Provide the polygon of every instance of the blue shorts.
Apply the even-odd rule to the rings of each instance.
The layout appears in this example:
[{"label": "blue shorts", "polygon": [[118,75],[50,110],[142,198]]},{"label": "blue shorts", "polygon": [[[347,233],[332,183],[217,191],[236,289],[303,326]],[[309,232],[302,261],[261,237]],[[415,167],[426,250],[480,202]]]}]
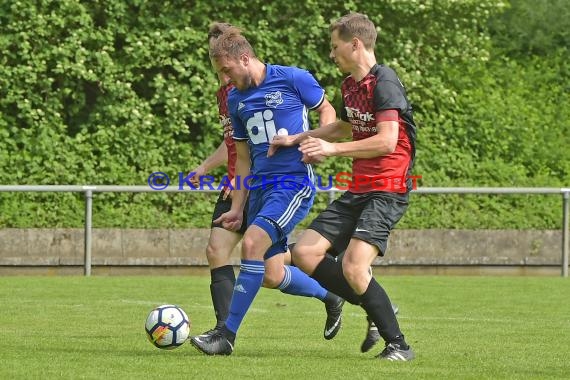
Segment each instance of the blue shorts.
[{"label": "blue shorts", "polygon": [[294,229],[296,225],[306,217],[313,203],[315,195],[315,188],[308,186],[290,186],[296,188],[284,188],[280,186],[262,186],[262,187],[250,190],[249,200],[248,221],[247,225],[249,226],[253,224],[263,229],[270,237],[273,243],[264,256],[265,260],[277,254],[287,252],[287,237]]}]

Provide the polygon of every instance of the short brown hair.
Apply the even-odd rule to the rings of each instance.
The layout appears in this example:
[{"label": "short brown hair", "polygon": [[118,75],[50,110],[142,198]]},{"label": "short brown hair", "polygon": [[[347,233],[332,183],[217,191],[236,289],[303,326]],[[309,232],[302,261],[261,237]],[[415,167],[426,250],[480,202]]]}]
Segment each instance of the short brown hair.
[{"label": "short brown hair", "polygon": [[377,32],[374,24],[366,15],[359,13],[350,13],[343,16],[330,25],[329,30],[332,34],[333,30],[338,30],[338,35],[342,40],[347,41],[354,37],[360,39],[363,43],[366,49],[373,50],[377,39]]},{"label": "short brown hair", "polygon": [[231,26],[222,32],[210,45],[209,54],[210,58],[228,57],[238,59],[242,53],[248,53],[251,57],[255,57],[255,53],[253,48],[247,39],[241,34],[241,29]]}]

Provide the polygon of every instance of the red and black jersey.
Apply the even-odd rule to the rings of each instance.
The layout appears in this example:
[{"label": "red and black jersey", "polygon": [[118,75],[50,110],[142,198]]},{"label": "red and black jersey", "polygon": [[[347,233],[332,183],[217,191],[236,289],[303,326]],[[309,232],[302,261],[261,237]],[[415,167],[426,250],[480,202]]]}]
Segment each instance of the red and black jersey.
[{"label": "red and black jersey", "polygon": [[343,100],[341,115],[342,120],[351,123],[353,140],[358,141],[376,135],[379,116],[383,111],[394,110],[398,111],[399,132],[397,146],[393,153],[372,158],[354,158],[352,169],[353,180],[349,187],[350,191],[356,193],[364,193],[372,191],[383,191],[399,193],[406,193],[412,189],[412,182],[410,177],[415,155],[415,148],[416,128],[413,118],[412,108],[407,98],[405,89],[394,70],[386,66],[375,64],[367,75],[357,83],[351,75],[343,81],[341,88]]},{"label": "red and black jersey", "polygon": [[233,136],[233,128],[229,114],[227,100],[230,90],[234,87],[232,83],[219,88],[216,94],[218,104],[219,118],[221,124],[223,128],[223,133],[224,141],[227,147],[228,155],[228,180],[232,180],[235,176],[235,169],[237,158],[237,153]]}]

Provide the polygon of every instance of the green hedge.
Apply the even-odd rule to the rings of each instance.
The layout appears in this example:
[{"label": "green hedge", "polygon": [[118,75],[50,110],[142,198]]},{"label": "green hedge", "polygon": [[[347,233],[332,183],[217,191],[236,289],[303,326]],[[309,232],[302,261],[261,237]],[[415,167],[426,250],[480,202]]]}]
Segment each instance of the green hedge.
[{"label": "green hedge", "polygon": [[[506,8],[501,1],[482,0],[394,1],[301,2],[233,1],[181,1],[150,2],[135,0],[80,1],[76,0],[24,0],[0,3],[0,171],[3,184],[101,184],[144,185],[149,174],[158,170],[172,175],[192,169],[222,141],[215,99],[217,82],[207,57],[206,34],[209,23],[219,19],[241,26],[264,61],[309,68],[326,88],[330,100],[338,106],[341,74],[329,60],[329,23],[349,10],[365,11],[379,27],[377,58],[395,68],[408,88],[419,127],[416,174],[423,176],[419,186],[570,186],[569,66],[565,40],[555,39],[547,53],[519,54],[515,40],[500,38],[504,34],[497,25],[516,21],[521,7]],[[407,228],[559,228],[561,218],[558,197],[418,196],[400,226]],[[208,227],[215,196],[200,194],[95,194],[94,226],[99,227]],[[83,222],[83,199],[77,194],[0,193],[0,227],[80,227]],[[323,175],[348,170],[349,160],[331,159],[316,168]],[[326,196],[319,196],[314,213],[324,207]],[[568,10],[563,1],[557,5]]]}]

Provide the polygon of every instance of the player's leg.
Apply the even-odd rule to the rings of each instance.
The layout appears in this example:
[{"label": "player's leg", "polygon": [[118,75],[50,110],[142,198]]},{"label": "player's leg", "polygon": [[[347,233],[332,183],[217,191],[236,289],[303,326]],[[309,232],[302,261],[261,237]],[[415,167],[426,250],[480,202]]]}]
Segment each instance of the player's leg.
[{"label": "player's leg", "polygon": [[377,326],[379,335],[383,338],[386,344],[386,354],[395,355],[392,359],[409,360],[413,359],[413,353],[405,341],[394,313],[392,307],[389,297],[385,291],[381,286],[369,273],[369,267],[378,254],[378,249],[377,247],[359,239],[352,239],[343,258],[343,272],[347,280],[357,294],[361,295],[361,305],[369,317]]},{"label": "player's leg", "polygon": [[[366,318],[367,324],[366,335],[361,345],[361,352],[364,353],[369,351],[381,338],[376,325],[372,319],[367,315]],[[395,315],[398,315],[399,311],[399,306],[392,302],[392,309]],[[370,267],[369,270],[370,275],[373,276],[372,267]]]},{"label": "player's leg", "polygon": [[316,298],[320,300],[324,303],[327,316],[323,333],[324,338],[328,340],[332,339],[336,336],[342,325],[342,308],[344,303],[343,299],[325,289],[316,281],[296,267],[288,265],[284,265],[284,253],[279,253],[265,259],[265,271],[264,286],[270,288],[276,288],[286,294]]},{"label": "player's leg", "polygon": [[385,349],[377,356],[382,359],[407,361],[414,358],[414,353],[406,342],[398,324],[390,299],[385,291],[371,274],[370,267],[376,257],[385,253],[390,232],[404,213],[407,207],[407,198],[376,193],[359,197],[365,202],[354,232],[343,258],[343,274],[356,293],[360,295],[361,305],[369,317],[378,329],[378,334],[385,340]]},{"label": "player's leg", "polygon": [[284,264],[289,265],[294,265],[292,259],[292,255],[291,250],[292,252],[291,246],[294,246],[294,242],[293,244],[289,244],[287,252],[284,253]]},{"label": "player's leg", "polygon": [[[303,244],[308,244],[304,247],[300,246],[300,250],[295,250],[296,243],[289,244],[289,251],[296,253],[297,259],[305,269],[311,273],[316,267],[325,257],[330,260],[325,263],[336,269],[335,272],[341,267],[337,265],[335,268],[333,261],[337,262],[341,262],[344,255],[344,251],[337,255],[330,247],[330,242],[315,231],[307,230],[304,237],[301,242]],[[369,316],[366,316],[367,326],[365,338],[360,347],[361,352],[368,352],[381,338],[375,323]],[[338,279],[330,282],[337,284],[347,283],[344,287],[348,292],[353,293],[348,289],[349,283]],[[392,304],[392,309],[396,315],[399,309],[397,305]],[[372,277],[372,267],[369,267],[369,272]],[[329,257],[328,252],[333,252]],[[322,253],[326,251],[326,255]],[[340,277],[340,273],[339,275],[334,277]]]},{"label": "player's leg", "polygon": [[270,289],[275,289],[280,285],[286,274],[285,266],[284,261],[284,253],[277,253],[271,257],[266,259],[264,263],[265,265],[265,270],[263,282],[263,287]]},{"label": "player's leg", "polygon": [[307,275],[312,275],[317,266],[325,257],[327,250],[330,249],[331,245],[330,241],[325,238],[318,232],[309,228],[304,231],[296,243],[292,247],[292,261],[294,261],[296,266],[303,270]]},{"label": "player's leg", "polygon": [[[273,225],[273,230],[267,229],[275,245],[265,254],[266,268],[271,268],[266,273],[266,283],[278,288],[283,292],[287,294],[317,298],[324,303],[327,314],[327,319],[325,323],[324,335],[325,339],[332,339],[337,333],[341,326],[342,307],[344,300],[323,288],[318,282],[308,276],[297,267],[288,265],[283,267],[283,252],[287,250],[287,238],[298,223],[306,217],[313,203],[314,191],[311,187],[293,185],[274,188],[266,194],[265,200],[267,205],[258,216],[263,220],[267,221],[268,225]],[[278,254],[279,258],[272,258]]]},{"label": "player's leg", "polygon": [[203,337],[197,337],[190,342],[198,349],[205,354],[212,355],[230,355],[233,351],[235,339],[238,330],[244,317],[252,303],[262,284],[264,275],[264,263],[263,258],[264,254],[272,244],[270,237],[265,231],[257,225],[252,224],[246,231],[242,240],[242,255],[240,269],[233,292],[230,307],[229,314],[223,327],[211,335]]},{"label": "player's leg", "polygon": [[220,328],[227,317],[235,280],[235,276],[233,268],[230,262],[230,255],[238,243],[245,229],[236,232],[225,230],[221,224],[213,223],[220,215],[230,210],[231,206],[231,198],[225,196],[225,192],[223,190],[217,199],[212,216],[211,229],[208,244],[206,248],[206,255],[209,265],[211,278],[210,289],[211,296],[217,322],[215,328],[207,331],[201,335],[211,334],[216,328]]},{"label": "player's leg", "polygon": [[224,323],[228,315],[231,298],[235,282],[235,276],[233,267],[230,262],[230,257],[233,250],[242,238],[241,234],[223,229],[215,226],[211,231],[206,253],[210,269],[211,279],[210,290],[216,318],[216,328],[220,328]]},{"label": "player's leg", "polygon": [[337,254],[344,251],[353,231],[356,220],[354,206],[350,204],[346,193],[331,204],[311,223],[298,240],[293,249],[292,258],[296,265],[316,280],[325,288],[343,298],[347,301],[356,305],[360,303],[359,297],[352,289],[344,277],[342,271],[342,264],[332,255],[327,254],[327,251]]},{"label": "player's leg", "polygon": [[244,317],[259,289],[262,285],[265,271],[264,258],[264,254],[273,243],[266,231],[254,223],[247,230],[242,241],[242,256],[240,270],[236,282],[230,308],[230,313],[226,323],[226,328],[235,335],[239,328]]}]

